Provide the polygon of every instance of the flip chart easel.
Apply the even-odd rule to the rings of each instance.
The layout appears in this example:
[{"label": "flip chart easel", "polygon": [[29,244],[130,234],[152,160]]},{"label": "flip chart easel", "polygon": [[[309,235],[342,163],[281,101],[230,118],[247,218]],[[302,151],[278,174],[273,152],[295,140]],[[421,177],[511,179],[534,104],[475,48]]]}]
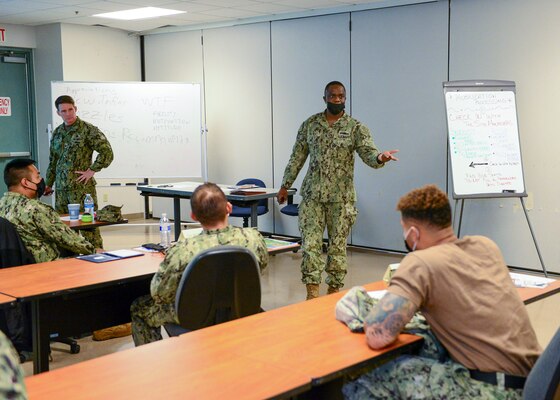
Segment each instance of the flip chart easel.
[{"label": "flip chart easel", "polygon": [[515,82],[511,81],[483,80],[477,81],[466,80],[443,82],[445,101],[449,151],[450,155],[453,186],[453,197],[457,203],[461,199],[458,233],[460,237],[461,225],[465,199],[519,197],[537,252],[545,277],[547,273],[529,217],[524,200],[527,195],[524,182],[515,97]]}]

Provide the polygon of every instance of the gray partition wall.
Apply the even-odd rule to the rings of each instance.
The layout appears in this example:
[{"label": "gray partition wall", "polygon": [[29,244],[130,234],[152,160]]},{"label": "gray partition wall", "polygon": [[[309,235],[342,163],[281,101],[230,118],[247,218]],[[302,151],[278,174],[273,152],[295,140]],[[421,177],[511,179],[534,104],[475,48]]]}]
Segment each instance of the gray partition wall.
[{"label": "gray partition wall", "polygon": [[[350,48],[349,13],[325,16],[272,22],[271,33],[272,52],[273,118],[274,181],[275,186],[280,186],[285,168],[291,153],[299,127],[304,120],[313,114],[324,110],[323,92],[325,84],[333,80],[341,81],[349,87],[350,82]],[[279,212],[280,206],[275,203],[275,233],[299,236],[297,218],[284,215]],[[306,163],[293,186],[299,189],[308,167]],[[294,201],[299,203],[302,199],[298,194]]]},{"label": "gray partition wall", "polygon": [[[560,25],[557,20],[560,13],[560,2],[553,0],[537,0],[529,2],[521,0],[452,0],[450,20],[450,79],[492,79],[511,80],[516,82],[517,111],[526,190],[530,197],[526,200],[532,222],[542,255],[549,271],[559,272],[560,247],[557,242],[560,222],[560,187],[557,183],[560,175],[560,163],[557,156],[560,143],[558,120],[560,105],[558,98],[560,91]],[[480,234],[489,236],[498,243],[508,264],[539,270],[540,263],[518,198],[505,199],[465,200],[462,234]]]},{"label": "gray partition wall", "polygon": [[395,210],[395,205],[400,196],[412,189],[430,183],[435,183],[445,190],[447,158],[447,147],[443,99],[441,86],[447,75],[447,2],[432,3],[352,13],[352,115],[370,127],[376,144],[380,150],[399,149],[398,162],[390,162],[383,168],[374,170],[367,166],[357,157],[355,182],[358,195],[358,218],[353,230],[351,240],[352,244],[392,250],[404,250],[399,215]]}]

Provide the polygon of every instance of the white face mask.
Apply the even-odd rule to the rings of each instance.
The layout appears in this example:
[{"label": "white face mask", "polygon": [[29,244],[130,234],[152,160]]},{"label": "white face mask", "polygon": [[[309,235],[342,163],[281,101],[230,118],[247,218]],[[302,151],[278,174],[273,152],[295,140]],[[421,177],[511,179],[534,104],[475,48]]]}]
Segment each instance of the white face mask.
[{"label": "white face mask", "polygon": [[[413,226],[411,226],[407,231],[403,233],[404,241],[405,246],[408,251],[411,252],[415,251],[418,243],[419,237],[419,232],[417,228]],[[413,229],[417,232],[417,238],[415,242],[413,244],[412,248],[409,246],[406,240],[408,236]]]}]

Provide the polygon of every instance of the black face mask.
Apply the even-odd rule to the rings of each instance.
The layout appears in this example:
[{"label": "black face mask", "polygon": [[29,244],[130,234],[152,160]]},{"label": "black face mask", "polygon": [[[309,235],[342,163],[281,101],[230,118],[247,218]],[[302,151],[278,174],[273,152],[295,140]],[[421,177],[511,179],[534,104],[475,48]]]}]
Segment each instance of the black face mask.
[{"label": "black face mask", "polygon": [[404,244],[407,251],[410,252],[414,251],[409,245],[406,240],[404,240]]},{"label": "black face mask", "polygon": [[36,189],[35,190],[37,194],[37,199],[39,199],[44,193],[46,188],[46,184],[43,178],[41,178],[41,180],[37,183],[30,181],[36,185]]},{"label": "black face mask", "polygon": [[327,102],[327,109],[331,114],[336,115],[337,115],[343,111],[344,111],[345,107],[345,104],[343,103],[335,103]]},{"label": "black face mask", "polygon": [[[413,227],[411,227],[407,232],[403,234],[404,238],[404,243],[405,247],[408,252],[412,252],[416,250],[417,243],[418,242],[414,243],[413,247],[410,247],[406,240],[411,231],[412,231]],[[415,227],[414,229],[416,229]]]}]

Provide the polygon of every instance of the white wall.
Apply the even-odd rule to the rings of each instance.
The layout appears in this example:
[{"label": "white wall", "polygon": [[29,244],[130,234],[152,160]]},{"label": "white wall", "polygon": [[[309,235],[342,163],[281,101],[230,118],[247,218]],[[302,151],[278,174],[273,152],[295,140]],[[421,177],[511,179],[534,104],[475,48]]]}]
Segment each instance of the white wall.
[{"label": "white wall", "polygon": [[0,42],[0,46],[25,48],[34,48],[37,46],[35,28],[27,26],[19,25],[4,24],[0,24],[0,28],[5,29],[4,36],[4,42]]},{"label": "white wall", "polygon": [[[61,32],[63,80],[70,81],[141,81],[141,74],[140,41],[139,37],[119,30],[102,27],[92,27],[77,25],[61,24]],[[97,194],[100,208],[107,204],[124,205],[122,212],[126,214],[144,212],[144,199],[134,187],[109,187],[110,182],[121,182],[120,180],[110,179],[98,179]],[[55,122],[60,125],[62,120]]]}]

